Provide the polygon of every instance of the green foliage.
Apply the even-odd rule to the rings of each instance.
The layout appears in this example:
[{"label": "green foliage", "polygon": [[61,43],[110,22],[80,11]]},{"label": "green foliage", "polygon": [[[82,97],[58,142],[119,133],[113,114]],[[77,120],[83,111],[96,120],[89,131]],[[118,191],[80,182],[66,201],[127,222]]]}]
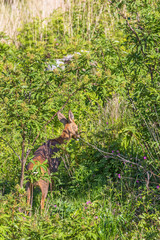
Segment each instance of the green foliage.
[{"label": "green foliage", "polygon": [[[1,202],[0,232],[3,239],[159,239],[159,234],[159,170],[160,166],[159,157],[159,116],[160,112],[159,95],[159,21],[160,15],[157,1],[137,1],[108,1],[82,1],[74,1],[69,10],[64,13],[54,12],[46,22],[37,18],[20,30],[17,39],[17,44],[0,42],[0,134],[1,151],[0,156],[1,170],[0,174]],[[48,197],[43,215],[39,213],[39,199],[36,199],[32,218],[26,215],[25,195],[22,189],[14,188],[21,180],[30,178],[32,183],[42,177],[41,168],[47,170],[46,162],[35,166],[33,171],[38,174],[29,173],[22,171],[25,164],[32,160],[34,151],[45,141],[60,136],[63,127],[54,114],[63,107],[64,115],[71,109],[79,126],[81,134],[79,141],[72,140],[64,146],[58,154],[62,159],[58,173],[53,178],[57,179],[54,189],[54,196]],[[71,62],[65,64],[65,70],[58,68],[52,71],[46,71],[48,64],[55,64],[55,59],[59,59],[76,52]],[[8,37],[1,33],[2,40]],[[48,180],[48,173],[43,177]]]},{"label": "green foliage", "polygon": [[[1,225],[0,230],[2,239],[35,239],[33,240],[42,239],[113,239],[117,238],[122,239],[134,239],[141,234],[141,239],[148,239],[152,237],[151,239],[159,239],[159,233],[157,228],[160,224],[159,219],[159,212],[154,210],[153,205],[153,191],[146,193],[145,191],[135,197],[133,193],[132,194],[123,192],[124,188],[120,193],[118,187],[120,183],[117,182],[117,187],[110,181],[110,185],[101,187],[97,190],[91,193],[87,193],[85,197],[74,199],[72,199],[64,193],[60,195],[54,196],[54,199],[46,204],[46,208],[43,214],[35,213],[31,218],[18,211],[19,206],[22,210],[27,210],[25,204],[25,199],[22,191],[17,188],[14,194],[7,195],[1,202],[2,204],[0,221]],[[21,193],[21,198],[19,198],[19,193]]]},{"label": "green foliage", "polygon": [[[47,166],[48,160],[46,159],[42,164],[39,162],[38,161],[35,165],[35,163],[32,159],[30,162],[32,162],[34,164],[33,169],[28,171],[26,176],[27,180],[28,182],[28,180],[32,183],[38,182],[41,178],[42,179],[45,181],[49,181],[50,183],[50,177],[48,173],[48,164]],[[44,175],[42,171],[42,170],[44,170]]]}]

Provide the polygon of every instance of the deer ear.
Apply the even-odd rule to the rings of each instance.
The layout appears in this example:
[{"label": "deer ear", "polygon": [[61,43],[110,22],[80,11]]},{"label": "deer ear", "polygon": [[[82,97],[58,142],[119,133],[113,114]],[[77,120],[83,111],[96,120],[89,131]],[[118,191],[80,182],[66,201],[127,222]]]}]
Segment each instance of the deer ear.
[{"label": "deer ear", "polygon": [[68,121],[65,117],[61,112],[58,112],[57,115],[60,122],[64,124],[64,125],[68,123]]},{"label": "deer ear", "polygon": [[74,116],[72,112],[71,111],[70,109],[69,111],[69,120],[71,123],[74,119]]}]

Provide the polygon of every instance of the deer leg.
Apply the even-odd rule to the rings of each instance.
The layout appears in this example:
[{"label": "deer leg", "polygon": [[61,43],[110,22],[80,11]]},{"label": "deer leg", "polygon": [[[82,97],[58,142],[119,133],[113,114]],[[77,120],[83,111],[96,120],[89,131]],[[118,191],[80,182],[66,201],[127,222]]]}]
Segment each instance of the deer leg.
[{"label": "deer leg", "polygon": [[[34,193],[31,194],[32,188],[32,184],[29,182],[28,181],[26,185],[27,197],[27,205],[28,207],[32,207],[31,202],[31,197],[33,196],[30,196]],[[31,217],[31,211],[28,211],[27,209],[27,216],[29,214]]]},{"label": "deer leg", "polygon": [[39,186],[42,192],[41,205],[41,210],[44,209],[44,204],[46,197],[48,193],[49,183],[48,181],[45,181],[41,179],[38,183]]},{"label": "deer leg", "polygon": [[27,205],[30,206],[31,202],[31,184],[29,181],[26,185],[27,191]]}]

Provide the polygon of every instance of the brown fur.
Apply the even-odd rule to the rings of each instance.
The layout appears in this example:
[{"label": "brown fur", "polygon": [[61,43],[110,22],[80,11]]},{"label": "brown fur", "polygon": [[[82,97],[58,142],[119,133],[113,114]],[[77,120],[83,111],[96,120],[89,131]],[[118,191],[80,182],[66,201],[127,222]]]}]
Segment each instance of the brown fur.
[{"label": "brown fur", "polygon": [[[79,136],[78,133],[78,128],[74,121],[74,117],[72,112],[70,110],[69,113],[69,120],[67,120],[64,116],[64,115],[59,112],[58,113],[58,118],[64,125],[64,129],[60,137],[53,139],[48,140],[47,143],[45,143],[36,150],[34,154],[34,159],[33,157],[34,164],[30,162],[27,167],[28,170],[32,170],[34,165],[35,164],[39,162],[42,164],[46,159],[48,160],[48,164],[49,166],[48,171],[49,175],[52,172],[56,172],[60,163],[60,161],[58,158],[52,157],[52,153],[53,154],[59,151],[59,149],[57,146],[62,144],[66,141],[70,140],[72,138],[76,138]],[[44,207],[44,203],[48,192],[49,185],[49,181],[41,179],[37,182],[33,184],[39,186],[42,192],[41,205],[41,209],[45,208]],[[27,184],[27,204],[32,206],[33,191],[33,187],[35,187],[29,181]],[[42,175],[43,173],[44,175],[45,171],[42,167],[41,169]]]}]

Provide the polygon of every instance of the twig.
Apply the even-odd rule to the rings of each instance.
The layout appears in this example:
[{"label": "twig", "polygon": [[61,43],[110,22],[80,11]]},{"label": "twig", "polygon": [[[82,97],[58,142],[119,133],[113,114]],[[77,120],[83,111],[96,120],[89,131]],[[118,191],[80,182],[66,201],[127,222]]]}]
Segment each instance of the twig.
[{"label": "twig", "polygon": [[150,178],[152,175],[152,173],[150,177],[149,172],[147,172],[146,187],[148,191],[149,189],[149,184]]},{"label": "twig", "polygon": [[69,177],[73,177],[72,176],[70,172],[69,167],[67,165],[64,157],[61,157],[64,163],[65,167],[68,172]]}]

